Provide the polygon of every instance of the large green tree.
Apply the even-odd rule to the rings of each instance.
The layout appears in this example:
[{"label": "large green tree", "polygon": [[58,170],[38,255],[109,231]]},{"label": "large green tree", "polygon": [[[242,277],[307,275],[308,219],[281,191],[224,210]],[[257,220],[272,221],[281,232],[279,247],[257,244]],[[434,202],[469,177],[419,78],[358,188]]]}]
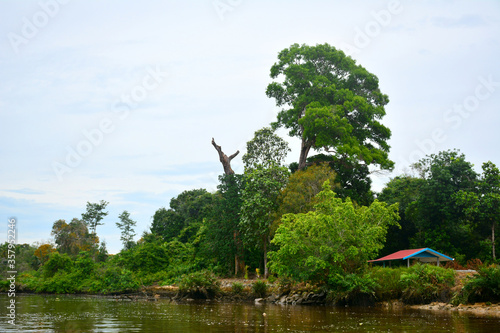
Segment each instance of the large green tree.
[{"label": "large green tree", "polygon": [[214,202],[210,211],[203,223],[204,238],[201,247],[207,258],[211,258],[215,260],[212,264],[219,267],[222,273],[229,274],[232,272],[236,275],[243,271],[245,265],[244,260],[244,251],[239,228],[242,201],[241,198],[241,192],[244,186],[243,176],[238,174],[224,174],[218,177],[220,182],[217,193],[214,196]]},{"label": "large green tree", "polygon": [[161,208],[155,212],[151,228],[151,232],[157,235],[161,235],[166,243],[177,237],[183,242],[187,242],[192,236],[194,236],[201,225],[203,218],[207,216],[213,200],[213,195],[204,189],[194,189],[185,191],[170,200],[170,209]]},{"label": "large green tree", "polygon": [[337,159],[369,165],[376,165],[384,169],[391,169],[394,163],[388,159],[389,146],[387,142],[391,135],[390,130],[379,122],[385,114],[384,106],[389,102],[388,96],[380,92],[378,78],[341,51],[327,44],[312,46],[295,44],[279,53],[277,62],[271,68],[271,78],[277,80],[268,85],[266,92],[267,96],[275,98],[277,106],[284,107],[278,114],[274,127],[284,127],[289,129],[289,136],[301,138],[301,147],[298,167],[302,171],[306,166],[306,160],[311,148],[325,151],[334,155]]},{"label": "large green tree", "polygon": [[466,161],[465,155],[456,150],[449,150],[434,154],[422,159],[413,166],[419,173],[424,182],[420,188],[418,199],[410,204],[406,210],[406,214],[413,222],[418,230],[411,243],[413,247],[429,247],[464,260],[475,252],[474,245],[470,238],[470,232],[463,226],[464,213],[458,206],[454,196],[459,190],[468,191],[473,190],[478,176],[470,162]]},{"label": "large green tree", "polygon": [[104,217],[108,215],[108,211],[104,211],[109,203],[103,200],[98,203],[93,203],[87,202],[86,211],[85,213],[82,213],[82,219],[86,224],[88,228],[92,233],[94,235],[96,235],[96,229],[98,225],[103,225],[102,220]]},{"label": "large green tree", "polygon": [[68,224],[64,219],[57,220],[53,225],[51,234],[54,238],[59,252],[74,256],[78,255],[80,251],[90,251],[95,250],[99,242],[98,238],[94,234],[90,234],[86,223],[82,220],[75,218]]},{"label": "large green tree", "polygon": [[121,230],[121,240],[124,246],[124,249],[127,250],[131,248],[134,244],[133,239],[135,232],[133,228],[136,224],[136,222],[130,218],[130,213],[125,210],[119,216],[120,221],[116,223],[117,227]]},{"label": "large green tree", "polygon": [[464,212],[468,225],[474,233],[479,239],[481,243],[488,243],[491,250],[491,259],[496,262],[496,239],[495,235],[500,217],[500,170],[490,161],[482,164],[482,168],[483,172],[480,178],[477,180],[475,188],[468,191],[462,190],[456,194],[455,198]]},{"label": "large green tree", "polygon": [[380,253],[381,256],[385,256],[400,250],[410,248],[410,240],[416,235],[416,228],[414,222],[408,215],[411,214],[411,210],[407,210],[412,203],[418,200],[420,193],[420,189],[426,181],[423,179],[407,175],[402,175],[393,178],[387,183],[381,192],[376,198],[380,201],[385,202],[389,205],[399,203],[400,226],[390,226],[388,230],[387,241]]},{"label": "large green tree", "polygon": [[244,179],[245,185],[242,191],[242,201],[240,227],[244,241],[247,246],[256,248],[262,252],[263,257],[264,277],[268,277],[267,252],[271,237],[271,227],[278,206],[277,197],[286,184],[289,174],[288,168],[282,165],[289,150],[288,143],[281,138],[270,128],[264,128],[255,132],[254,138],[247,143],[247,151],[243,158],[245,169]]},{"label": "large green tree", "polygon": [[289,214],[284,216],[272,242],[278,246],[278,250],[269,252],[270,264],[272,270],[280,275],[300,281],[328,282],[338,274],[353,273],[366,266],[368,259],[372,259],[383,246],[388,226],[396,224],[399,217],[397,213],[397,204],[389,206],[384,203],[376,201],[369,206],[356,207],[349,198],[343,201],[335,195],[327,181],[324,186],[323,191],[318,194],[318,200],[314,210],[307,213]]}]

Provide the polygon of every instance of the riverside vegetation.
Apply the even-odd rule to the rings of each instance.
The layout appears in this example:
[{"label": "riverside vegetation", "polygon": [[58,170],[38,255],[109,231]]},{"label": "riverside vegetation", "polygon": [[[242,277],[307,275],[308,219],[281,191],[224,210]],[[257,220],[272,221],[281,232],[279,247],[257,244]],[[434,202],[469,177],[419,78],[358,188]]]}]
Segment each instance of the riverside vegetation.
[{"label": "riverside vegetation", "polygon": [[[157,293],[162,288],[174,291],[178,298],[264,299],[274,302],[294,303],[371,304],[377,301],[399,299],[407,304],[427,303],[438,300],[456,304],[472,302],[500,302],[500,270],[496,255],[497,241],[495,234],[500,214],[500,172],[492,162],[485,162],[480,175],[458,150],[449,150],[425,157],[411,167],[416,175],[403,174],[392,178],[379,193],[372,192],[370,174],[375,169],[390,170],[395,164],[388,158],[390,130],[381,124],[389,98],[380,91],[377,78],[341,51],[327,44],[312,47],[295,44],[279,53],[277,62],[271,69],[272,82],[265,92],[282,108],[275,123],[255,132],[254,138],[247,143],[243,174],[235,174],[228,164],[237,154],[227,157],[212,139],[227,172],[220,176],[217,191],[209,192],[204,189],[187,189],[154,213],[150,230],[135,242],[134,222],[126,210],[118,216],[123,249],[115,255],[108,255],[105,242],[100,242],[97,227],[105,222],[107,202],[89,203],[79,219],[55,221],[51,229],[55,241],[35,245],[21,244],[16,246],[17,292],[110,294]],[[455,269],[416,264],[411,267],[381,268],[368,265],[368,260],[403,249],[429,247],[456,258],[455,266],[473,264],[478,273],[456,285]],[[299,163],[283,164],[290,147],[275,131],[280,126],[301,141]],[[2,272],[1,291],[8,290],[7,270],[8,243],[0,245]],[[221,278],[240,278],[229,285],[221,285]],[[314,149],[319,154],[307,156]]]}]

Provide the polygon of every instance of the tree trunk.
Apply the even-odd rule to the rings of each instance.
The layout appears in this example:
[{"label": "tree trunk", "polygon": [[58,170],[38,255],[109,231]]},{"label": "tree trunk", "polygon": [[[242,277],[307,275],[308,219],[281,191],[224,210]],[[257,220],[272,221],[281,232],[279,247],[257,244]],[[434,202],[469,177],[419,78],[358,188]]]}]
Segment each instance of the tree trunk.
[{"label": "tree trunk", "polygon": [[268,278],[268,274],[267,257],[267,242],[268,241],[264,242],[263,253],[264,251],[264,278],[266,279]]},{"label": "tree trunk", "polygon": [[234,174],[234,172],[231,167],[230,164],[231,160],[239,154],[239,150],[237,151],[233,154],[229,156],[228,156],[221,150],[221,146],[217,145],[214,140],[214,138],[212,138],[212,144],[217,151],[219,155],[220,162],[222,163],[225,174],[229,175]]},{"label": "tree trunk", "polygon": [[496,261],[495,244],[495,222],[493,222],[492,225],[492,255],[493,261]]},{"label": "tree trunk", "polygon": [[298,170],[304,170],[306,166],[306,160],[308,156],[309,151],[312,146],[313,143],[310,141],[305,141],[305,139],[302,139],[301,146],[301,148],[299,160]]}]

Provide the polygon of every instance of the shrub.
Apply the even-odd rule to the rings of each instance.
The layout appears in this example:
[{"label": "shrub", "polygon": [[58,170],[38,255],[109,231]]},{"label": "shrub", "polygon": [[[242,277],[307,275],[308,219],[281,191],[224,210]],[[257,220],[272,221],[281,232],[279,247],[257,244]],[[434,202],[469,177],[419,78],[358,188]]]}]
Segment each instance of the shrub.
[{"label": "shrub", "polygon": [[235,294],[240,294],[242,293],[244,288],[243,284],[238,282],[234,282],[232,285],[232,292]]},{"label": "shrub", "polygon": [[192,298],[197,299],[210,299],[216,297],[220,292],[220,285],[214,274],[210,272],[205,271],[201,271],[193,273],[183,275],[178,283],[179,291],[179,296]]},{"label": "shrub", "polygon": [[255,296],[260,297],[265,297],[267,293],[267,285],[264,281],[258,280],[256,282],[252,284],[252,291]]},{"label": "shrub", "polygon": [[377,287],[375,289],[375,296],[378,301],[386,301],[400,298],[402,293],[400,285],[400,279],[403,268],[390,268],[374,267],[369,270],[367,274],[377,283]]},{"label": "shrub", "polygon": [[73,261],[66,253],[62,254],[55,252],[50,255],[50,257],[43,267],[43,276],[47,278],[53,277],[59,270],[62,270],[70,273],[73,267]]},{"label": "shrub", "polygon": [[375,297],[375,291],[379,286],[377,282],[369,275],[353,274],[335,274],[329,278],[330,291],[327,299],[335,303],[347,304],[364,305],[368,303],[374,303]]},{"label": "shrub", "polygon": [[461,304],[472,303],[482,301],[492,301],[496,302],[500,301],[500,266],[490,266],[488,267],[484,266],[478,269],[478,274],[470,278],[459,293],[452,299],[452,304],[456,305]]},{"label": "shrub", "polygon": [[445,301],[449,298],[454,282],[455,273],[452,269],[447,269],[427,264],[418,264],[409,268],[401,273],[400,284],[402,291],[402,299],[404,303],[411,304],[425,304],[439,299]]}]

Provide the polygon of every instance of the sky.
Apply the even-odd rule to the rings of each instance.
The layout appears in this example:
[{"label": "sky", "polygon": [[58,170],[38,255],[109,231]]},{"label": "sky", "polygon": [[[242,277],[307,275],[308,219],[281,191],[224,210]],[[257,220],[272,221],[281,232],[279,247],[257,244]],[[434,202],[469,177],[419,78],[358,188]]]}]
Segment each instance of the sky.
[{"label": "sky", "polygon": [[[237,173],[243,173],[241,157],[254,132],[275,120],[279,108],[264,92],[271,81],[270,70],[279,52],[295,43],[311,45],[327,43],[343,51],[379,78],[381,91],[390,98],[382,123],[392,130],[390,158],[396,162],[395,171],[372,174],[373,189],[379,192],[390,178],[411,171],[409,166],[427,155],[450,149],[459,149],[480,173],[483,162],[491,161],[500,167],[500,112],[500,1],[420,1],[260,0],[138,1],[116,0],[103,1],[91,0],[1,0],[0,9],[0,240],[7,240],[9,220],[15,218],[17,242],[33,244],[53,241],[50,234],[53,223],[60,219],[70,221],[85,212],[87,202],[109,201],[108,214],[97,228],[98,237],[106,242],[109,253],[118,253],[122,247],[119,230],[115,225],[121,212],[127,210],[136,222],[136,240],[150,228],[154,213],[183,191],[202,188],[215,192],[223,168],[211,143],[213,137],[227,155],[241,151],[231,164]],[[287,162],[298,161],[300,142],[282,130],[278,133],[290,143],[292,149]]]}]

